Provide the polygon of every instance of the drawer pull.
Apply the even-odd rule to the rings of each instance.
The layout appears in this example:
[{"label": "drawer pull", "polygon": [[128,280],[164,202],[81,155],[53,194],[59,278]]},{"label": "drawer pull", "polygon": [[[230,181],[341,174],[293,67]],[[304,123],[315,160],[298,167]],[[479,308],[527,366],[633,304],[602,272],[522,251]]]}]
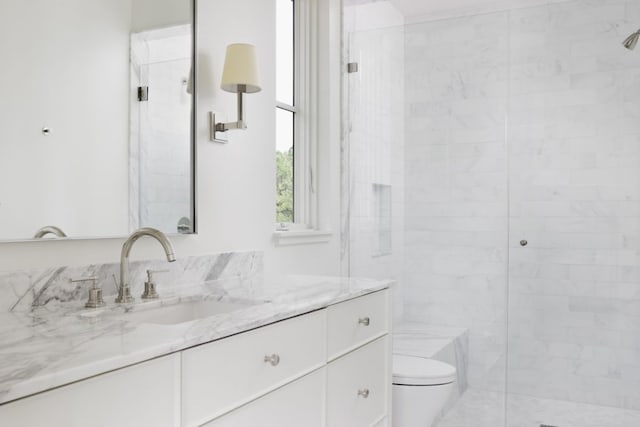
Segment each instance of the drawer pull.
[{"label": "drawer pull", "polygon": [[360,396],[366,399],[367,398],[369,397],[370,391],[369,389],[360,389],[362,390],[358,390],[358,396]]},{"label": "drawer pull", "polygon": [[363,317],[365,318],[360,318],[358,321],[358,323],[365,326],[369,326],[370,324],[370,318],[368,317]]},{"label": "drawer pull", "polygon": [[276,354],[271,354],[273,355],[269,356],[268,355],[264,357],[264,361],[265,363],[269,363],[273,366],[277,366],[280,362],[280,356]]}]

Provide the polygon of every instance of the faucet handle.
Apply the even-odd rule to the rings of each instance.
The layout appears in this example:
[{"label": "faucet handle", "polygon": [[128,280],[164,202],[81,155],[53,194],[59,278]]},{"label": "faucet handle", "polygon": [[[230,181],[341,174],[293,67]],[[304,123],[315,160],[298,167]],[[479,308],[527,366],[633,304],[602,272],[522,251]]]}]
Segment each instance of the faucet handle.
[{"label": "faucet handle", "polygon": [[167,269],[161,270],[149,270],[151,269],[147,270],[146,271],[148,279],[148,282],[151,283],[153,282],[153,274],[160,273],[167,273],[171,271]]},{"label": "faucet handle", "polygon": [[160,273],[166,273],[171,270],[147,270],[148,281],[144,282],[144,291],[141,297],[144,300],[158,299],[159,296],[156,290],[156,285],[153,279],[153,274]]},{"label": "faucet handle", "polygon": [[102,296],[102,290],[97,283],[98,277],[94,276],[89,276],[69,280],[73,283],[84,282],[91,282],[91,289],[89,289],[89,297],[87,303],[85,304],[85,308],[96,308],[106,306]]},{"label": "faucet handle", "polygon": [[119,291],[119,287],[120,287],[117,279],[115,274],[112,274],[112,277],[114,284],[116,292],[117,294]]}]

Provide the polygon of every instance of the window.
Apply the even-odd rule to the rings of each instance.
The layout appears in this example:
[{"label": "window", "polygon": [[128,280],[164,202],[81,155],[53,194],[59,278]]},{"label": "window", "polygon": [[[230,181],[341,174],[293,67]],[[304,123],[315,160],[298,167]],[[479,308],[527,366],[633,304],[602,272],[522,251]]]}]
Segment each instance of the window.
[{"label": "window", "polygon": [[276,0],[276,164],[276,223],[275,240],[278,245],[284,245],[328,242],[333,234],[327,230],[319,230],[318,197],[315,172],[318,160],[317,135],[319,118],[318,91],[318,40],[319,2],[315,0]]},{"label": "window", "polygon": [[296,134],[298,118],[296,88],[296,64],[299,56],[295,51],[297,4],[297,0],[276,0],[276,221],[279,225],[278,229],[287,229],[300,220],[300,213],[296,207],[296,191],[300,184],[296,178],[296,146],[300,144]]}]

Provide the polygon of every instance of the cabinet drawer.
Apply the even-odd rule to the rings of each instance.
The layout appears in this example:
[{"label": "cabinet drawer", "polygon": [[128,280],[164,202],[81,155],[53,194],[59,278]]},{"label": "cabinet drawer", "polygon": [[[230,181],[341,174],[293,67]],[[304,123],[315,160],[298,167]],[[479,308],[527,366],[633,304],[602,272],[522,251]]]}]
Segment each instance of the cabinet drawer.
[{"label": "cabinet drawer", "polygon": [[383,418],[388,412],[389,389],[391,385],[391,377],[389,373],[389,338],[385,336],[357,350],[330,363],[328,369],[327,426],[332,427],[370,427]]},{"label": "cabinet drawer", "polygon": [[[199,425],[211,420],[290,381],[324,365],[326,360],[326,312],[323,310],[270,325],[215,342],[190,349],[183,352],[182,359],[183,426],[188,427]],[[265,360],[272,355],[274,359]]]},{"label": "cabinet drawer", "polygon": [[0,406],[0,426],[95,427],[138,427],[142,426],[175,427],[180,426],[180,356],[176,354],[153,360],[85,380]]},{"label": "cabinet drawer", "polygon": [[291,427],[323,427],[325,417],[324,413],[325,385],[325,367],[314,372],[227,414],[207,424],[206,427],[244,427],[257,425],[266,426]]},{"label": "cabinet drawer", "polygon": [[330,361],[388,332],[389,313],[388,290],[384,290],[335,305],[329,307],[327,315],[328,323],[328,351]]}]

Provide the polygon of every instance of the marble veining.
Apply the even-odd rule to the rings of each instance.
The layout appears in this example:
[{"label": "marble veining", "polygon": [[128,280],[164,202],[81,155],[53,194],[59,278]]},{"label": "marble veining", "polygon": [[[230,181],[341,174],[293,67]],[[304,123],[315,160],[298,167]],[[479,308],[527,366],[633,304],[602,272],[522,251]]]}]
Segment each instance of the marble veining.
[{"label": "marble veining", "polygon": [[[107,301],[112,300],[117,293],[114,276],[119,279],[119,263],[110,263],[75,267],[67,266],[16,272],[0,272],[0,312],[29,312],[41,307],[53,308],[62,303],[82,301],[86,300],[89,286],[87,283],[73,283],[69,280],[83,277],[96,276]],[[139,297],[142,292],[147,270],[169,270],[155,276],[159,293],[174,292],[188,284],[196,284],[231,278],[239,279],[245,283],[245,287],[250,287],[251,282],[262,274],[263,268],[262,253],[254,252],[230,253],[182,258],[171,264],[161,259],[149,261],[135,261],[130,263],[130,284],[134,297]]]},{"label": "marble veining", "polygon": [[[174,303],[182,298],[206,298],[224,301],[249,300],[251,305],[234,311],[188,322],[170,325],[131,322],[126,320],[126,307],[115,307],[112,297],[108,299],[108,307],[100,311],[94,316],[88,316],[78,290],[61,286],[62,281],[56,279],[68,274],[87,272],[82,269],[60,268],[40,272],[5,274],[0,281],[4,296],[21,302],[15,306],[28,309],[0,311],[0,404],[119,368],[262,326],[388,287],[391,282],[357,279],[302,276],[289,277],[267,283],[258,278],[232,274],[234,264],[243,256],[259,264],[262,258],[257,254],[215,256],[214,264],[198,259],[187,259],[176,262],[184,268],[190,265],[207,267],[195,272],[184,270],[180,283],[194,283],[164,292],[167,303]],[[50,293],[53,298],[43,298]],[[197,283],[196,278],[206,279]]]}]

